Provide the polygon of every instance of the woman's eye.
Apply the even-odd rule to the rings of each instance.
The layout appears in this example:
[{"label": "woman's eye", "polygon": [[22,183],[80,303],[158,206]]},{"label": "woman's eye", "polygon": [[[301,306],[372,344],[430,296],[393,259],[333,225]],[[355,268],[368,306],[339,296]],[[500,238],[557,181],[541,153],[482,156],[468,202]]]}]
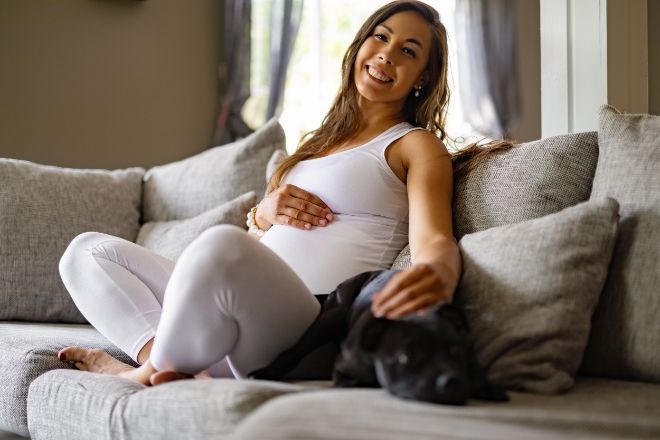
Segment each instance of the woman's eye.
[{"label": "woman's eye", "polygon": [[379,40],[384,41],[386,40],[386,38],[384,34],[374,34],[374,37]]},{"label": "woman's eye", "polygon": [[405,47],[402,49],[404,53],[413,57],[414,59],[416,56],[416,55],[415,51],[409,48]]}]

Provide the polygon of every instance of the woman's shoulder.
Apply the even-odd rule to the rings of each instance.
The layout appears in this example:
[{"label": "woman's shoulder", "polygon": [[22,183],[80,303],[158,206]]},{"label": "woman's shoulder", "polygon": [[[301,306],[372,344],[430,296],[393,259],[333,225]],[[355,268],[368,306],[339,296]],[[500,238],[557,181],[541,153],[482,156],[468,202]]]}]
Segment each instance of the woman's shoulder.
[{"label": "woman's shoulder", "polygon": [[449,156],[449,153],[444,143],[435,133],[420,127],[415,127],[411,125],[413,129],[400,138],[402,159],[407,160],[413,157],[418,159],[425,158],[429,158],[441,156]]}]

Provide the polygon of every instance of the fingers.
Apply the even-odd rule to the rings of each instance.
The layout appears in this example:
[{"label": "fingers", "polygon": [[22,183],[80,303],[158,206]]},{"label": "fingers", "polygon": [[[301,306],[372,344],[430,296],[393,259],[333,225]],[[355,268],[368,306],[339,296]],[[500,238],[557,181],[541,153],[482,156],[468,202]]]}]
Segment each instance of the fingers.
[{"label": "fingers", "polygon": [[331,213],[331,209],[328,207],[326,203],[317,196],[301,188],[291,184],[285,184],[285,191],[298,198],[310,202],[317,207],[321,211],[325,210]]},{"label": "fingers", "polygon": [[397,319],[411,312],[420,312],[424,309],[437,303],[437,297],[431,293],[425,293],[407,302],[402,303],[386,312],[387,319]]},{"label": "fingers", "polygon": [[446,283],[431,269],[425,265],[414,265],[409,269],[399,273],[392,277],[381,290],[372,297],[371,309],[375,316],[395,319],[412,312],[419,311],[430,306],[447,300]]},{"label": "fingers", "polygon": [[[307,230],[311,229],[312,222],[305,221],[301,220],[297,220],[294,215],[292,216],[284,214],[276,215],[276,220],[278,224],[286,225],[303,229],[307,229]],[[302,218],[303,216],[298,213],[297,215]],[[323,225],[318,224],[322,227]]]},{"label": "fingers", "polygon": [[420,297],[425,296],[433,287],[433,281],[426,278],[414,283],[401,288],[401,289],[386,296],[377,297],[378,301],[374,300],[372,306],[372,310],[377,317],[384,316],[391,318],[398,317],[400,309],[412,311],[417,309],[410,309],[410,305],[417,302]]},{"label": "fingers", "polygon": [[319,197],[304,190],[294,185],[287,184],[282,187],[282,191],[278,194],[277,198],[276,219],[278,224],[283,224],[305,229],[311,229],[311,226],[325,226],[333,217],[332,211]]},{"label": "fingers", "polygon": [[329,221],[325,218],[312,215],[300,209],[294,208],[288,206],[283,209],[282,214],[289,217],[294,220],[307,224],[319,226],[325,226]]}]

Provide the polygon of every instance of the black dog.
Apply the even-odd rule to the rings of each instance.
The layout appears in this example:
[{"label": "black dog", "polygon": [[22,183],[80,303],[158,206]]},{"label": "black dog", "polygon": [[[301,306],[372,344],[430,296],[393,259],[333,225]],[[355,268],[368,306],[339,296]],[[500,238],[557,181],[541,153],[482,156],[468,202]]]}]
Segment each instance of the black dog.
[{"label": "black dog", "polygon": [[395,271],[376,271],[362,273],[342,283],[324,301],[320,315],[295,346],[283,353],[268,366],[252,373],[252,377],[267,379],[281,379],[307,355],[321,345],[329,343],[342,344],[332,374],[336,387],[383,387],[393,394],[403,398],[446,404],[463,404],[471,397],[497,401],[508,400],[504,391],[488,382],[470,347],[467,322],[459,309],[451,305],[436,306],[422,314],[410,314],[400,319],[394,320],[376,318],[370,311],[371,297],[384,286]]},{"label": "black dog", "polygon": [[359,386],[382,387],[398,397],[437,403],[462,405],[471,397],[497,401],[508,400],[504,391],[490,383],[476,361],[470,347],[466,322],[459,309],[451,305],[439,305],[421,315],[411,314],[396,320],[375,318],[369,309],[364,309],[351,328],[335,364],[334,376],[335,386]]}]

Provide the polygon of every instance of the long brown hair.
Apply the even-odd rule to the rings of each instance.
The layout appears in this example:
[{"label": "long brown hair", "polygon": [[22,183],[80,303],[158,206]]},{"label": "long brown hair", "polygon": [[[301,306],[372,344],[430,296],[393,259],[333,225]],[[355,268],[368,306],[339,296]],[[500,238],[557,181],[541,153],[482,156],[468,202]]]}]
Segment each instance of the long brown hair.
[{"label": "long brown hair", "polygon": [[[358,103],[358,93],[354,80],[354,66],[358,51],[367,38],[373,34],[374,28],[396,13],[407,11],[417,12],[428,24],[431,34],[431,44],[429,60],[426,69],[428,81],[419,92],[419,98],[410,93],[403,106],[403,117],[410,123],[435,133],[441,140],[445,140],[447,134],[445,130],[446,116],[450,95],[448,80],[448,54],[447,33],[436,10],[423,2],[414,0],[398,0],[387,4],[378,9],[363,23],[343,57],[342,66],[342,78],[339,92],[319,128],[308,133],[303,137],[296,151],[279,165],[269,181],[269,191],[278,188],[285,173],[301,161],[323,152],[348,140],[359,130],[360,122]],[[484,151],[484,148],[473,144],[467,148],[466,153]],[[487,145],[502,148],[512,145],[507,142],[496,142]]]}]

